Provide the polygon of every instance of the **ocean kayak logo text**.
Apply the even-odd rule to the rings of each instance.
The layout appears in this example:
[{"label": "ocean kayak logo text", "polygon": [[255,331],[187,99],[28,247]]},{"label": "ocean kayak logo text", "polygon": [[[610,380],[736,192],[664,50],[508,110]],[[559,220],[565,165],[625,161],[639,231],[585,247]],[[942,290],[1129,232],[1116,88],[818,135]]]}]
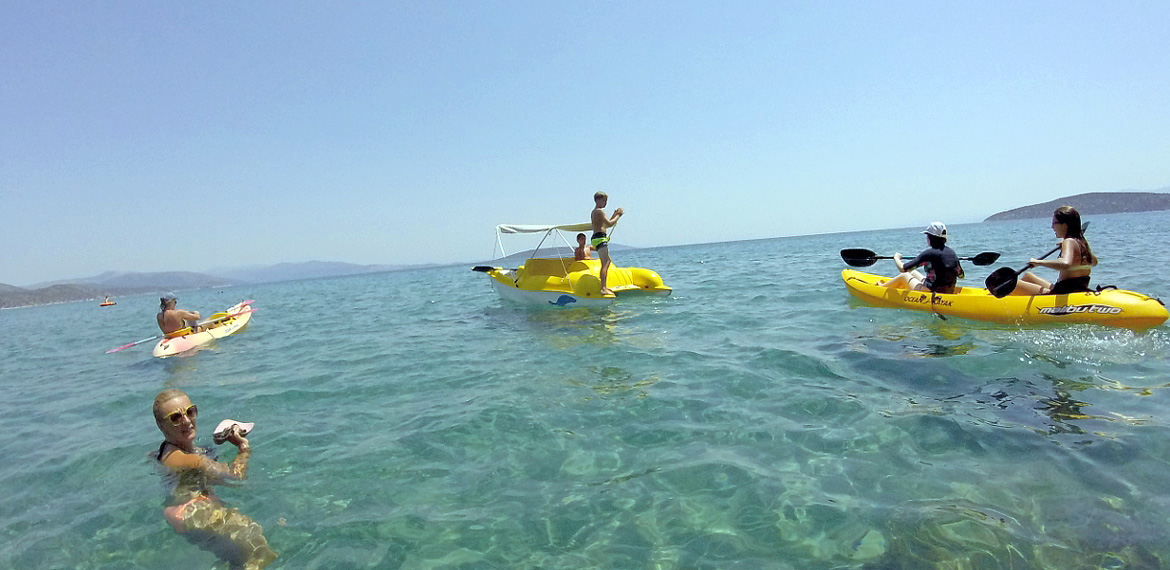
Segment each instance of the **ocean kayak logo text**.
[{"label": "ocean kayak logo text", "polygon": [[1113,306],[1097,304],[1088,304],[1086,305],[1080,305],[1049,307],[1039,309],[1040,314],[1056,316],[1062,316],[1071,314],[1092,313],[1110,315],[1121,314],[1122,308]]},{"label": "ocean kayak logo text", "polygon": [[953,306],[952,301],[937,296],[929,295],[923,295],[917,298],[908,297],[904,300],[907,302],[925,304],[932,304],[932,299],[934,305],[949,307]]}]

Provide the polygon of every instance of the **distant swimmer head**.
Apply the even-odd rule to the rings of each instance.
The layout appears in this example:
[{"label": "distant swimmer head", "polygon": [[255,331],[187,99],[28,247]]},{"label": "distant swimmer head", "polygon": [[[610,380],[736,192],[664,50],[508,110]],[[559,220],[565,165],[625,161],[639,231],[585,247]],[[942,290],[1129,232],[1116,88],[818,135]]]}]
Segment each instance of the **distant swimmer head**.
[{"label": "distant swimmer head", "polygon": [[160,297],[160,310],[165,310],[168,308],[168,304],[176,302],[176,296],[172,293],[166,293]]}]

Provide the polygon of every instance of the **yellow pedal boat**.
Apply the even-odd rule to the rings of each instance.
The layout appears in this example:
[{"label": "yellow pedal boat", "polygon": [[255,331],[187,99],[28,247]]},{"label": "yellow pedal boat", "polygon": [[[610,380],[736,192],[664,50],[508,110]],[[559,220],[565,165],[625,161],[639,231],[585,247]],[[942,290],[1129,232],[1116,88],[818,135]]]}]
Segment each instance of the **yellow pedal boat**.
[{"label": "yellow pedal boat", "polygon": [[998,299],[986,289],[974,287],[958,287],[954,294],[934,294],[927,292],[886,288],[880,284],[890,278],[846,268],[841,275],[849,292],[857,298],[878,306],[934,312],[942,315],[997,323],[1034,325],[1086,323],[1140,330],[1161,326],[1169,316],[1165,306],[1159,299],[1136,292],[1118,289],[1106,289],[1099,292],[1076,293],[1061,295],[1009,295]]},{"label": "yellow pedal boat", "polygon": [[655,271],[646,268],[609,266],[606,285],[615,293],[603,295],[601,291],[599,259],[574,260],[573,256],[536,257],[548,236],[557,235],[568,247],[568,243],[561,232],[590,232],[591,225],[586,223],[544,226],[497,225],[497,243],[503,253],[500,234],[524,233],[545,233],[544,237],[528,259],[516,269],[490,266],[475,266],[472,270],[488,274],[493,287],[502,298],[526,304],[579,307],[608,305],[614,302],[618,296],[633,293],[669,295],[672,291]]}]

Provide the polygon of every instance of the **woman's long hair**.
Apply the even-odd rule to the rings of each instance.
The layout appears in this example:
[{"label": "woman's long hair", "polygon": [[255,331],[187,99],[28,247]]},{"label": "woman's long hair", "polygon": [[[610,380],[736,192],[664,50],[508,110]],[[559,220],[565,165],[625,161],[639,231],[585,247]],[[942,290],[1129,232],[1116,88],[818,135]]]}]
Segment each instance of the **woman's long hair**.
[{"label": "woman's long hair", "polygon": [[1080,255],[1082,264],[1094,265],[1096,260],[1087,241],[1083,235],[1081,219],[1079,212],[1073,206],[1062,206],[1054,211],[1053,218],[1057,223],[1061,223],[1066,225],[1066,238],[1072,238],[1076,240],[1080,246]]}]

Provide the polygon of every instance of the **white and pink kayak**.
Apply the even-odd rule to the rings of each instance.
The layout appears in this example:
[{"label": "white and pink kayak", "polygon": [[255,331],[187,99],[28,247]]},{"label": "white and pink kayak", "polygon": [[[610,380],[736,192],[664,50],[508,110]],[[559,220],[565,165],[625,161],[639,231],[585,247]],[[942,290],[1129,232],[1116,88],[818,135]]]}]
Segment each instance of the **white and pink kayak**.
[{"label": "white and pink kayak", "polygon": [[247,325],[253,310],[249,305],[254,301],[248,300],[235,305],[222,312],[215,313],[207,322],[208,329],[195,333],[190,333],[191,328],[182,329],[173,334],[163,338],[153,349],[152,356],[160,358],[173,356],[204,345],[216,339],[228,336],[237,332]]}]

